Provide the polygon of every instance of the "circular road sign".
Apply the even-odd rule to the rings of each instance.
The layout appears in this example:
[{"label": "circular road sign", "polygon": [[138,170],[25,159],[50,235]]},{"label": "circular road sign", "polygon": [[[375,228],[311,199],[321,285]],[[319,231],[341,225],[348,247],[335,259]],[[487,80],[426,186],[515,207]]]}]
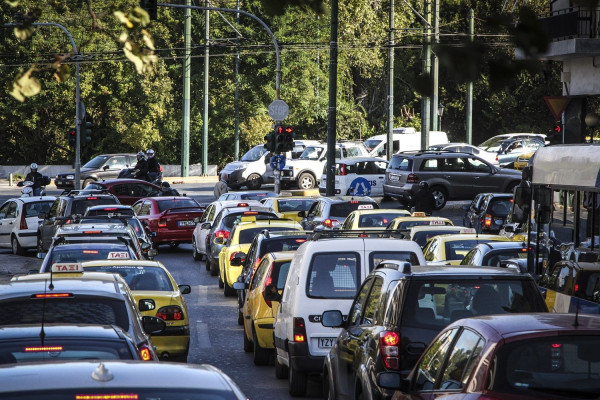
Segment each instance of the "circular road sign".
[{"label": "circular road sign", "polygon": [[286,118],[289,114],[289,106],[282,100],[275,100],[268,106],[268,112],[272,119],[276,121],[281,121]]}]

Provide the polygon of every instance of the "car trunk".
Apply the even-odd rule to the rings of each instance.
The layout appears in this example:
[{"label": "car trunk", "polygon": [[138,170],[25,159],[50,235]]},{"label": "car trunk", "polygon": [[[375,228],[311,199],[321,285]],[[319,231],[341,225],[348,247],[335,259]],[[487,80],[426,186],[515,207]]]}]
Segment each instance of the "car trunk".
[{"label": "car trunk", "polygon": [[205,211],[201,208],[174,208],[163,211],[160,220],[166,220],[166,229],[176,231],[189,231],[191,236],[196,224],[194,221],[195,217],[201,218]]}]

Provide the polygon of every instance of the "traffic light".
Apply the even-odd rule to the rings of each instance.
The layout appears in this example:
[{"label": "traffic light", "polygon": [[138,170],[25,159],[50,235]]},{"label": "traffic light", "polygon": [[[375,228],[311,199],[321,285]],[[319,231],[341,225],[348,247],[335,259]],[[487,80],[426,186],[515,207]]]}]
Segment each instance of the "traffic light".
[{"label": "traffic light", "polygon": [[284,153],[286,152],[285,147],[285,136],[284,127],[278,125],[278,126],[275,127],[275,153]]},{"label": "traffic light", "polygon": [[562,143],[563,139],[562,124],[561,126],[560,122],[556,122],[553,126],[552,130],[549,135],[548,140],[551,144],[558,144]]},{"label": "traffic light", "polygon": [[68,134],[68,142],[70,146],[75,146],[76,144],[76,128],[70,128]]},{"label": "traffic light", "polygon": [[293,127],[287,125],[284,129],[284,136],[285,150],[283,151],[293,151],[295,134],[293,130]]},{"label": "traffic light", "polygon": [[554,134],[562,134],[562,125],[561,127],[560,123],[555,123],[555,124],[552,129]]},{"label": "traffic light", "polygon": [[144,9],[149,15],[150,20],[156,20],[157,18],[157,0],[140,0],[140,7]]},{"label": "traffic light", "polygon": [[80,128],[81,142],[82,143],[88,143],[92,141],[91,135],[92,131],[92,127],[93,125],[91,121],[83,121]]},{"label": "traffic light", "polygon": [[264,147],[268,152],[273,152],[275,151],[274,132],[269,132],[264,138],[265,142]]}]

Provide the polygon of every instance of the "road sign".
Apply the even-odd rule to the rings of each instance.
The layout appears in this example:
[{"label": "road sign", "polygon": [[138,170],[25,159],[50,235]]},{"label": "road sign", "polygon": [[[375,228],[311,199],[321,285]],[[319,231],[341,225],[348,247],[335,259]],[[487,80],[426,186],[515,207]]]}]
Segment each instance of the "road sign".
[{"label": "road sign", "polygon": [[271,117],[276,121],[281,121],[286,118],[289,114],[289,108],[287,104],[282,100],[275,100],[268,106],[268,112]]},{"label": "road sign", "polygon": [[371,186],[368,180],[364,178],[360,177],[353,180],[350,185],[349,190],[350,195],[362,196],[369,196],[371,192]]},{"label": "road sign", "polygon": [[550,109],[556,121],[561,120],[561,115],[572,99],[564,96],[544,96],[543,98],[546,103]]},{"label": "road sign", "polygon": [[286,159],[284,155],[275,155],[271,158],[270,163],[271,167],[275,170],[281,170],[285,167],[286,163]]}]

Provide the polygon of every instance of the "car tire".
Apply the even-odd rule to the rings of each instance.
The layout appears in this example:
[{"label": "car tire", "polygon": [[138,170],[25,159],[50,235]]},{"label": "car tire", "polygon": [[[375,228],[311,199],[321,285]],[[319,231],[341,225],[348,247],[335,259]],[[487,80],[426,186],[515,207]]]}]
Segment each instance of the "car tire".
[{"label": "car tire", "polygon": [[282,364],[278,361],[278,358],[276,354],[275,357],[275,375],[277,379],[284,379],[288,378],[288,372],[289,374],[288,368],[286,365]]},{"label": "car tire", "polygon": [[253,344],[249,339],[247,336],[245,328],[243,330],[243,350],[246,352],[252,352],[253,350]]},{"label": "car tire", "polygon": [[219,269],[218,262],[210,261],[210,275],[213,276],[218,276],[219,274]]},{"label": "car tire", "polygon": [[89,178],[84,180],[82,185],[82,189],[87,187],[90,184],[96,182],[96,180],[91,178]]},{"label": "car tire", "polygon": [[316,179],[311,174],[307,172],[305,172],[301,174],[300,174],[298,178],[297,183],[298,188],[303,190],[315,188]]},{"label": "car tire", "polygon": [[262,184],[262,177],[258,174],[252,174],[247,178],[246,185],[249,190],[259,190]]},{"label": "car tire", "polygon": [[220,276],[219,275],[218,282],[218,286],[221,290],[222,289],[224,288],[224,283]]},{"label": "car tire", "polygon": [[431,194],[433,195],[434,199],[434,210],[438,210],[442,209],[445,205],[447,201],[448,195],[446,189],[440,186],[435,186],[431,188]]},{"label": "car tire", "polygon": [[201,254],[197,251],[195,239],[194,239],[192,243],[193,249],[193,259],[196,261],[202,261],[202,254]]},{"label": "car tire", "polygon": [[23,249],[18,240],[18,238],[14,235],[12,235],[11,242],[12,254],[21,256],[25,254],[25,249]]},{"label": "car tire", "polygon": [[260,346],[255,330],[253,328],[253,361],[255,365],[260,366],[268,365],[271,354],[270,350],[264,348]]},{"label": "car tire", "polygon": [[296,370],[290,362],[289,372],[288,374],[289,388],[289,392],[291,396],[296,397],[304,397],[306,394],[307,374],[303,373]]},{"label": "car tire", "polygon": [[224,277],[223,281],[224,285],[224,295],[227,297],[232,297],[236,295],[237,293],[235,289],[233,289],[233,287],[228,284],[228,281],[226,271],[224,271]]}]

